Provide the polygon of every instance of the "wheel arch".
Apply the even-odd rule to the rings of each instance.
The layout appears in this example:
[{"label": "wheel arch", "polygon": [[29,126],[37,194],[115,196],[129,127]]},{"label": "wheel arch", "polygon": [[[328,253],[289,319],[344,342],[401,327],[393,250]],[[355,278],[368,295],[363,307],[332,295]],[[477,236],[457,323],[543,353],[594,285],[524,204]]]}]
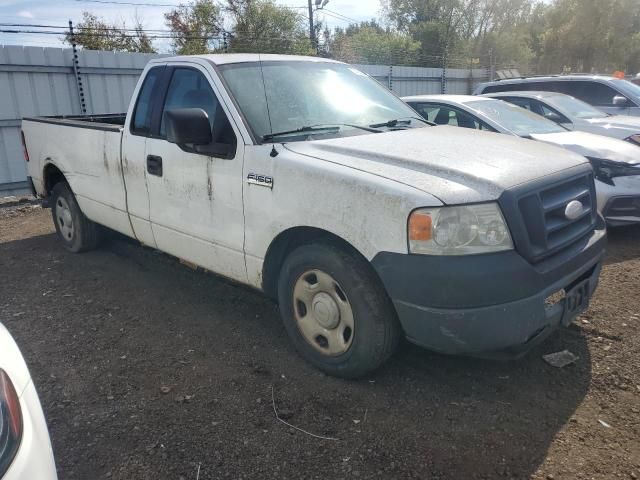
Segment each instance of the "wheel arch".
[{"label": "wheel arch", "polygon": [[[320,228],[305,226],[296,226],[283,231],[274,238],[268,248],[262,268],[262,288],[265,294],[273,299],[277,299],[277,288],[280,271],[285,260],[290,252],[303,245],[310,244],[314,242],[321,241],[329,242],[342,248],[349,252],[362,258],[370,265],[369,260],[355,247],[349,242],[343,238],[329,231]],[[378,276],[372,266],[371,269],[378,278]]]},{"label": "wheel arch", "polygon": [[57,183],[62,182],[68,182],[64,174],[60,168],[51,161],[44,166],[43,171],[43,183],[45,190],[45,196],[49,197],[51,193],[53,188]]}]

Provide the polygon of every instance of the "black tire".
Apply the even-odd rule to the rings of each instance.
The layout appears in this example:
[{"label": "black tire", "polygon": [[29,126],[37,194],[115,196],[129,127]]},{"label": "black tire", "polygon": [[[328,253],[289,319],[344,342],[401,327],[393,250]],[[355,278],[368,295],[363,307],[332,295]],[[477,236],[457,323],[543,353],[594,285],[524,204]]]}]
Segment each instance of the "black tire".
[{"label": "black tire", "polygon": [[[85,216],[80,209],[75,197],[69,186],[66,182],[59,182],[52,188],[52,201],[51,208],[53,221],[59,238],[66,249],[74,253],[85,252],[96,248],[100,241],[100,227]],[[64,217],[71,220],[71,223],[64,224]],[[68,215],[65,215],[65,210],[68,210]]]},{"label": "black tire", "polygon": [[[351,379],[361,377],[375,370],[391,357],[395,351],[399,342],[401,330],[395,309],[382,284],[368,262],[361,256],[329,241],[300,246],[288,255],[281,269],[278,286],[278,296],[281,313],[285,327],[297,350],[308,362],[329,375]],[[296,314],[300,318],[294,297],[294,289],[298,280],[304,278],[313,269],[327,274],[335,280],[345,296],[353,314],[353,336],[347,351],[334,356],[321,352],[306,339],[298,325]]]}]

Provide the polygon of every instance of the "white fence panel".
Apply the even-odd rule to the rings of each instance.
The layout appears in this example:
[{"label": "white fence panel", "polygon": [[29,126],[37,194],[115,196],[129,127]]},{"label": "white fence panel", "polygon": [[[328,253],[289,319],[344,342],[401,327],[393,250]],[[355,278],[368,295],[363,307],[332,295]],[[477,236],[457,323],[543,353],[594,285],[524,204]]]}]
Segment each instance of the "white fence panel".
[{"label": "white fence panel", "polygon": [[[0,46],[0,127],[0,196],[27,193],[26,167],[23,157],[20,135],[20,123],[22,118],[27,116],[72,115],[82,114],[73,66],[73,53],[71,49],[12,46]],[[114,52],[78,51],[79,65],[88,114],[125,112],[138,78],[147,62],[156,55]]]}]

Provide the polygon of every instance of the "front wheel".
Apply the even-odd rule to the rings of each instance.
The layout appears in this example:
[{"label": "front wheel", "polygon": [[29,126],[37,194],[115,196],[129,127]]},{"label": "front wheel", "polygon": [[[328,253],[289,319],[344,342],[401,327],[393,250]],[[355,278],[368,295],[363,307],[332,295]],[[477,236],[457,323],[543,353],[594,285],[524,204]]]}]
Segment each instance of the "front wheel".
[{"label": "front wheel", "polygon": [[55,185],[52,190],[52,212],[53,220],[58,236],[67,250],[76,253],[95,249],[99,243],[100,237],[99,226],[84,216],[78,204],[74,195],[66,182],[60,182]]},{"label": "front wheel", "polygon": [[286,329],[297,349],[304,358],[321,370],[331,375],[347,378],[361,377],[382,365],[395,351],[400,335],[400,329],[395,310],[381,283],[365,259],[338,246],[328,242],[302,246],[293,251],[285,261],[280,274],[278,290],[280,309]]}]

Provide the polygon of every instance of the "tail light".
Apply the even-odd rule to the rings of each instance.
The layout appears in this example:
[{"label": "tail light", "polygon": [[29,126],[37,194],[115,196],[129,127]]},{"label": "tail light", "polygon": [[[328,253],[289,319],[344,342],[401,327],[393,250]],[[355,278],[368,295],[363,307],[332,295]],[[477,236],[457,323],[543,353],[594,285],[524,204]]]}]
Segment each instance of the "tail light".
[{"label": "tail light", "polygon": [[29,156],[26,144],[25,136],[23,131],[21,129],[21,138],[23,149],[24,157],[26,162],[29,162]]},{"label": "tail light", "polygon": [[0,368],[0,479],[8,469],[16,454],[20,444],[23,428],[22,421],[22,417],[18,395],[11,381],[6,373]]}]

